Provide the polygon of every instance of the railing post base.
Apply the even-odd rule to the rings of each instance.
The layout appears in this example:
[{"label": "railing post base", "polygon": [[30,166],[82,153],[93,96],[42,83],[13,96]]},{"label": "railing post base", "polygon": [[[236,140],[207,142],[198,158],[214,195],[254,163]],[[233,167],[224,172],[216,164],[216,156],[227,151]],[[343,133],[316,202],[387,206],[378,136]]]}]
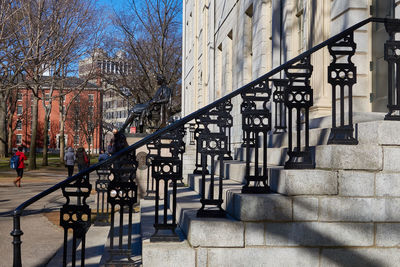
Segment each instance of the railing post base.
[{"label": "railing post base", "polygon": [[332,144],[345,145],[355,145],[359,144],[357,139],[353,137],[354,129],[352,125],[348,125],[349,126],[331,128],[331,131],[330,136],[327,143],[328,145]]}]

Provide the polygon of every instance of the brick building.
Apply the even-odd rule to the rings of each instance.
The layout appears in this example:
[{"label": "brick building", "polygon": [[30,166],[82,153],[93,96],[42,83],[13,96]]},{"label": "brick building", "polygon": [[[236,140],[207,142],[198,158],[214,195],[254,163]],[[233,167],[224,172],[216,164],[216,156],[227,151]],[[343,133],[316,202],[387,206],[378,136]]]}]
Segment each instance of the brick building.
[{"label": "brick building", "polygon": [[[69,77],[64,82],[64,88],[62,91],[56,87],[53,93],[51,113],[49,123],[48,137],[49,151],[54,152],[58,151],[60,147],[60,115],[62,111],[60,108],[60,98],[63,99],[63,109],[66,113],[65,130],[65,143],[66,147],[75,147],[82,146],[86,149],[96,153],[101,146],[101,136],[100,132],[101,126],[101,120],[96,119],[96,114],[101,114],[101,88],[91,83],[87,83],[83,89],[79,89],[83,82],[83,80],[73,77]],[[12,146],[14,149],[20,145],[25,146],[29,151],[31,131],[31,104],[33,96],[31,90],[24,88],[20,88],[17,93],[17,97],[16,110],[13,119],[13,125]],[[50,98],[50,84],[46,79],[50,81],[47,76],[43,76],[44,81],[39,94],[38,113],[37,148],[39,153],[43,147],[43,137],[45,112],[43,101],[48,105]]]}]

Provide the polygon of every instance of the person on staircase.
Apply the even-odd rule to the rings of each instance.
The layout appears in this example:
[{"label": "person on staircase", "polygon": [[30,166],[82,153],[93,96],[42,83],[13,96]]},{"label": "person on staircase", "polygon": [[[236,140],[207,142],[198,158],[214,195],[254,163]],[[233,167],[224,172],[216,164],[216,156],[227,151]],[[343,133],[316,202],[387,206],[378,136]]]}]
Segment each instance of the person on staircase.
[{"label": "person on staircase", "polygon": [[24,160],[27,160],[27,158],[24,153],[23,151],[23,147],[21,145],[19,148],[18,146],[18,151],[14,154],[19,157],[19,159],[18,166],[16,170],[17,174],[17,178],[14,181],[14,185],[20,187],[21,187],[21,180],[23,176],[23,171],[25,167],[24,162]]}]

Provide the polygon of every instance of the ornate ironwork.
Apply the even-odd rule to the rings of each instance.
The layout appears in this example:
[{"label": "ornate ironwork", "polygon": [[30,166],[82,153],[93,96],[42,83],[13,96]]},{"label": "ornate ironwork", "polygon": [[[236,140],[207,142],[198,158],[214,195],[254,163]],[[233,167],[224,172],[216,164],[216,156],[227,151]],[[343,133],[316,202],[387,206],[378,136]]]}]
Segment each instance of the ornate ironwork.
[{"label": "ornate ironwork", "polygon": [[[222,200],[223,178],[223,164],[224,156],[228,154],[229,148],[229,142],[226,130],[232,122],[232,118],[230,114],[232,107],[230,101],[221,104],[206,113],[201,115],[197,118],[197,122],[203,126],[204,128],[199,134],[197,141],[198,146],[198,150],[201,155],[202,172],[201,189],[201,199],[200,201],[202,205],[197,214],[198,217],[226,217],[225,211],[222,208],[223,198]],[[215,175],[215,163],[218,159],[220,169],[218,183],[218,196],[215,196],[214,189],[216,176]],[[206,176],[208,171],[207,166],[208,158],[210,158],[210,171],[208,196],[206,196]]]},{"label": "ornate ironwork", "polygon": [[60,224],[64,229],[63,265],[63,266],[67,266],[68,247],[68,230],[72,228],[73,234],[71,256],[72,266],[76,266],[77,254],[77,239],[81,239],[81,253],[80,257],[81,261],[81,266],[85,266],[85,241],[86,233],[90,226],[91,222],[91,210],[87,204],[86,201],[90,194],[92,186],[89,182],[89,175],[85,176],[82,176],[72,184],[65,185],[62,189],[63,196],[66,198],[66,202],[62,207],[60,211]]},{"label": "ornate ironwork", "polygon": [[[268,81],[264,81],[249,89],[245,92],[241,94],[243,101],[241,105],[242,123],[242,128],[246,137],[245,143],[246,151],[246,170],[245,175],[246,183],[242,189],[242,193],[269,193],[269,187],[267,184],[268,177],[267,164],[267,135],[271,128],[271,114],[268,107],[271,94],[271,89]],[[251,159],[251,143],[250,136],[254,135],[254,151],[255,155],[254,166],[254,174],[251,175],[250,165]],[[261,163],[262,169],[261,174],[259,168],[260,162],[259,158],[260,136],[261,132],[263,135],[263,158]],[[252,181],[253,185],[249,185]]]},{"label": "ornate ironwork", "polygon": [[[285,73],[289,80],[288,88],[285,92],[285,104],[288,109],[288,154],[289,158],[285,165],[285,169],[300,169],[315,168],[309,144],[309,109],[313,104],[313,91],[310,85],[310,81],[309,80],[312,74],[313,67],[310,63],[310,57],[306,57],[297,63],[285,69]],[[296,147],[293,148],[293,112],[296,116]],[[301,130],[302,115],[304,118],[304,130],[302,131]],[[301,137],[301,131],[304,136],[304,143],[302,146]]]},{"label": "ornate ironwork", "polygon": [[[125,255],[130,263],[131,262],[132,226],[132,219],[133,207],[137,202],[137,192],[138,188],[135,181],[137,168],[138,164],[136,160],[135,149],[131,152],[121,157],[115,161],[111,170],[112,177],[108,187],[107,200],[111,207],[111,217],[110,240],[110,258],[107,263],[117,264],[118,262],[117,256]],[[117,227],[118,231],[117,238],[115,231],[115,216],[117,211],[116,206],[119,206],[119,223]],[[124,214],[128,208],[128,223],[127,227],[124,227]],[[126,243],[124,245],[124,229],[126,229],[128,238]],[[116,238],[118,242],[118,245],[114,244]]]},{"label": "ornate ironwork", "polygon": [[[158,139],[153,142],[154,148],[158,151],[155,155],[151,162],[151,169],[152,177],[155,181],[156,190],[155,203],[155,232],[150,239],[151,242],[164,241],[179,241],[179,236],[174,232],[177,226],[176,219],[176,204],[177,182],[178,181],[182,180],[182,156],[185,150],[185,144],[183,140],[185,134],[183,126],[163,135]],[[168,199],[169,185],[172,187],[172,198]],[[172,212],[172,217],[169,216],[168,211],[168,203]],[[163,194],[163,204],[160,206],[161,194],[161,189]],[[162,217],[160,221],[160,211],[162,211]]]},{"label": "ornate ironwork", "polygon": [[109,205],[107,201],[107,196],[108,186],[110,181],[109,178],[111,174],[111,166],[109,164],[102,166],[96,171],[98,176],[95,186],[97,194],[97,207],[95,225],[108,225],[109,223]]},{"label": "ornate ironwork", "polygon": [[[332,61],[328,69],[328,81],[332,87],[332,125],[331,134],[328,141],[328,144],[340,144],[355,145],[359,143],[354,136],[353,119],[353,114],[352,89],[357,80],[357,68],[351,60],[355,53],[356,49],[356,44],[354,41],[353,31],[342,39],[334,43],[328,45],[329,52],[332,57]],[[340,93],[340,126],[337,126],[336,117],[336,97],[337,89]],[[347,88],[348,110],[348,115],[347,122],[346,124],[345,111],[345,91]]]},{"label": "ornate ironwork", "polygon": [[385,25],[386,30],[389,34],[390,38],[384,45],[384,58],[388,63],[388,106],[389,112],[385,116],[385,120],[400,120],[400,41],[394,40],[394,35],[400,31],[400,27],[388,22]]},{"label": "ornate ironwork", "polygon": [[287,88],[288,84],[288,80],[284,79],[271,79],[272,83],[275,89],[273,93],[273,101],[275,105],[275,122],[274,129],[275,127],[274,133],[279,133],[286,132],[287,127],[286,122],[286,109],[284,97],[284,93]]},{"label": "ornate ironwork", "polygon": [[[199,174],[201,175],[203,171],[202,168],[201,156],[200,151],[199,135],[200,135],[202,130],[204,130],[204,128],[199,119],[196,119],[196,128],[194,131],[194,139],[196,143],[196,148],[195,169],[193,172],[193,174]],[[209,173],[208,169],[205,170],[206,174],[210,174]],[[207,161],[205,164],[206,164],[207,167]]]}]

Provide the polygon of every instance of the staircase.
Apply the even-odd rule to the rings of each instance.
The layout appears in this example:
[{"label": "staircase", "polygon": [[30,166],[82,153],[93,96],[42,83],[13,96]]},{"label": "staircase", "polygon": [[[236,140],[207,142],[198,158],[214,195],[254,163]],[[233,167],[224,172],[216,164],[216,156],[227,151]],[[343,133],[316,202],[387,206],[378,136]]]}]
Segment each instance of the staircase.
[{"label": "staircase", "polygon": [[[224,176],[223,208],[228,212],[227,218],[196,218],[196,212],[201,206],[199,201],[202,190],[201,175],[188,175],[188,188],[181,188],[177,194],[177,213],[180,230],[186,237],[178,243],[160,242],[149,242],[149,236],[143,232],[150,227],[146,212],[141,214],[143,248],[142,254],[144,266],[397,266],[400,259],[400,168],[397,163],[396,153],[400,153],[400,139],[396,137],[400,129],[400,122],[378,121],[357,123],[359,144],[355,146],[341,145],[325,145],[315,144],[316,169],[294,170],[283,169],[282,164],[276,164],[281,157],[272,157],[269,162],[270,176],[269,185],[273,194],[241,194],[245,165],[240,157],[242,148],[238,148],[237,160],[224,162],[224,168],[229,175]],[[280,134],[282,146],[268,149],[285,151],[285,140],[288,134]],[[328,129],[319,128],[310,130],[323,139]],[[142,207],[151,207],[152,202],[142,200]],[[205,190],[208,196],[210,188],[207,180]]]},{"label": "staircase", "polygon": [[[139,202],[137,173],[141,170],[137,152],[144,149],[148,151],[145,162],[148,170],[146,199],[140,199],[140,229],[143,266],[397,266],[400,261],[400,168],[396,160],[400,150],[400,139],[396,137],[400,129],[400,99],[393,97],[400,95],[400,77],[390,70],[388,79],[396,81],[388,90],[388,113],[363,116],[352,111],[352,86],[356,83],[357,69],[351,59],[355,52],[354,31],[370,23],[384,23],[390,35],[400,32],[400,20],[369,18],[316,46],[243,87],[174,123],[142,139],[108,159],[85,170],[21,204],[14,212],[14,266],[21,266],[21,241],[20,216],[25,208],[48,194],[61,189],[66,201],[61,210],[61,224],[65,230],[64,238],[63,265],[87,264],[87,245],[92,241],[90,224],[91,208],[87,201],[94,183],[93,176],[97,171],[95,187],[98,195],[106,196],[105,206],[110,206],[109,234],[104,251],[110,254],[100,262],[106,266],[134,266],[140,264],[140,257],[133,258],[132,248],[136,241],[134,206]],[[329,118],[310,120],[309,111],[313,104],[313,92],[310,81],[313,71],[310,59],[313,53],[326,46],[333,58],[328,70],[328,81],[333,87],[332,114]],[[395,52],[399,44],[392,39],[386,42],[386,59],[391,70],[400,64]],[[239,143],[231,133],[243,132]],[[65,249],[71,245],[68,230],[73,232],[72,249]],[[280,72],[285,79],[274,79]]]}]

